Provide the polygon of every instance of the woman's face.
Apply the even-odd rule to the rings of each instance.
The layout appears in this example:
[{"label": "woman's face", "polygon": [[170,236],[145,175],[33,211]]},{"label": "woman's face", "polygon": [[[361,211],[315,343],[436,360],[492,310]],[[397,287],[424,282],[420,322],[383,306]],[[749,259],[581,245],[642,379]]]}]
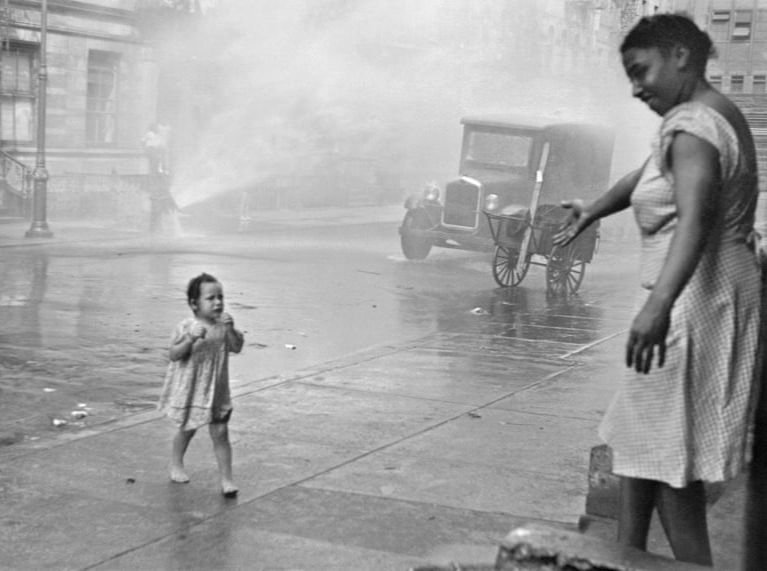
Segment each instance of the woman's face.
[{"label": "woman's face", "polygon": [[683,79],[680,73],[680,60],[676,50],[672,48],[667,56],[658,48],[632,48],[623,52],[622,56],[624,68],[632,86],[632,95],[640,99],[654,111],[661,116],[679,103],[683,84]]}]

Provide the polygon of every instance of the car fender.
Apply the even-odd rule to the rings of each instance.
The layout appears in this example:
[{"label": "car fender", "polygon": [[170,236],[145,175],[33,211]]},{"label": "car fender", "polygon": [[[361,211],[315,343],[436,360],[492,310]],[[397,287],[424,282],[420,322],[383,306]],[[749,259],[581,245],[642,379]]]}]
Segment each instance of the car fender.
[{"label": "car fender", "polygon": [[406,210],[425,209],[429,211],[441,210],[443,207],[439,200],[429,200],[418,193],[414,193],[407,197],[404,203],[404,207]]}]

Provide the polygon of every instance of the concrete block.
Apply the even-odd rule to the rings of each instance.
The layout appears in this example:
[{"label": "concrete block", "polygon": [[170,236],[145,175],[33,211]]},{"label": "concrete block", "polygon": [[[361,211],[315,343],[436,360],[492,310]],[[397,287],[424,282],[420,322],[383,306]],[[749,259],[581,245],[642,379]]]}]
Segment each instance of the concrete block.
[{"label": "concrete block", "polygon": [[586,501],[586,515],[617,519],[619,511],[619,478],[612,473],[612,456],[610,448],[606,445],[601,445],[591,448],[588,479],[588,491]]},{"label": "concrete block", "polygon": [[497,571],[543,570],[550,571],[563,571],[571,569],[589,569],[601,571],[701,571],[708,568],[693,564],[681,562],[665,557],[623,546],[613,542],[580,534],[575,532],[538,524],[530,524],[512,530],[501,543],[495,567]]}]

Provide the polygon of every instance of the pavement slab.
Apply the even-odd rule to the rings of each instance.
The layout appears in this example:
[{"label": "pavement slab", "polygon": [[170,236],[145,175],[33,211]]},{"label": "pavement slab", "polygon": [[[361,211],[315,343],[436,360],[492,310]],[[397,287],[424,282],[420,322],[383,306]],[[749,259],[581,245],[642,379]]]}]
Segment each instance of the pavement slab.
[{"label": "pavement slab", "polygon": [[574,524],[583,510],[586,485],[580,475],[543,473],[525,470],[514,466],[481,464],[463,460],[423,458],[388,450],[370,455],[307,481],[302,485],[339,491],[345,490],[377,497],[442,504],[451,507],[491,512],[504,512],[510,515]]},{"label": "pavement slab", "polygon": [[[430,562],[467,561],[466,557],[484,557],[492,561],[497,551],[497,545],[509,528],[527,521],[497,513],[474,512],[437,505],[378,498],[351,493],[308,489],[301,486],[292,486],[277,491],[188,530],[143,547],[140,554],[126,554],[99,565],[95,569],[129,569],[133,565],[162,569],[188,568],[192,569],[237,568],[261,569],[403,569]],[[292,537],[292,550],[284,542]],[[180,558],[174,556],[176,551],[186,553]],[[242,542],[251,542],[246,550]]]},{"label": "pavement slab", "polygon": [[161,505],[154,509],[117,501],[101,500],[97,501],[88,493],[68,490],[57,487],[31,501],[26,500],[22,510],[14,510],[13,515],[4,517],[0,526],[0,557],[4,568],[25,570],[48,569],[83,569],[114,554],[154,540],[157,536],[171,533],[180,526],[195,524],[195,518],[183,518],[166,510]]},{"label": "pavement slab", "polygon": [[526,387],[563,370],[568,363],[509,362],[508,358],[492,354],[485,359],[468,361],[464,353],[416,348],[407,351],[407,355],[395,354],[383,356],[373,361],[361,363],[346,371],[309,378],[305,381],[322,386],[332,386],[468,405],[479,406]]},{"label": "pavement slab", "polygon": [[218,569],[265,571],[310,569],[320,571],[367,569],[379,571],[403,571],[424,563],[421,559],[385,552],[356,548],[341,544],[318,541],[260,530],[242,524],[234,525],[225,520],[218,519],[192,528],[186,533],[143,546],[139,549],[118,555],[88,568],[95,570],[120,570],[207,571]]},{"label": "pavement slab", "polygon": [[459,351],[467,355],[471,355],[479,362],[494,355],[500,355],[511,360],[519,359],[531,362],[566,363],[565,359],[573,352],[583,348],[583,344],[532,339],[506,337],[493,334],[475,334],[440,333],[435,335],[423,343],[423,347],[436,349],[440,351]]},{"label": "pavement slab", "polygon": [[625,340],[623,335],[616,335],[599,344],[599,351],[583,351],[571,357],[578,360],[578,364],[571,367],[563,374],[547,378],[523,391],[519,391],[492,404],[493,408],[516,410],[559,417],[589,420],[594,424],[600,422],[621,377],[622,370],[618,368],[622,359]]},{"label": "pavement slab", "polygon": [[232,422],[239,430],[248,432],[253,438],[269,438],[271,434],[306,442],[319,442],[368,449],[374,449],[444,421],[472,408],[471,406],[367,391],[360,391],[295,382],[278,385],[249,395],[247,399],[235,404],[235,416]]}]

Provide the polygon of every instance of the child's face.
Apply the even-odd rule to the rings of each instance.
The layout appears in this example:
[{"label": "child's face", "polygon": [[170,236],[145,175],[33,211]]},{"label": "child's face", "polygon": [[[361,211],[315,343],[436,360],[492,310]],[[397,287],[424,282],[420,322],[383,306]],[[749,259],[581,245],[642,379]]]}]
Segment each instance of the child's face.
[{"label": "child's face", "polygon": [[220,320],[224,307],[224,300],[223,289],[220,283],[216,282],[205,282],[201,284],[199,299],[192,305],[195,315],[199,318],[211,322],[215,322]]}]

